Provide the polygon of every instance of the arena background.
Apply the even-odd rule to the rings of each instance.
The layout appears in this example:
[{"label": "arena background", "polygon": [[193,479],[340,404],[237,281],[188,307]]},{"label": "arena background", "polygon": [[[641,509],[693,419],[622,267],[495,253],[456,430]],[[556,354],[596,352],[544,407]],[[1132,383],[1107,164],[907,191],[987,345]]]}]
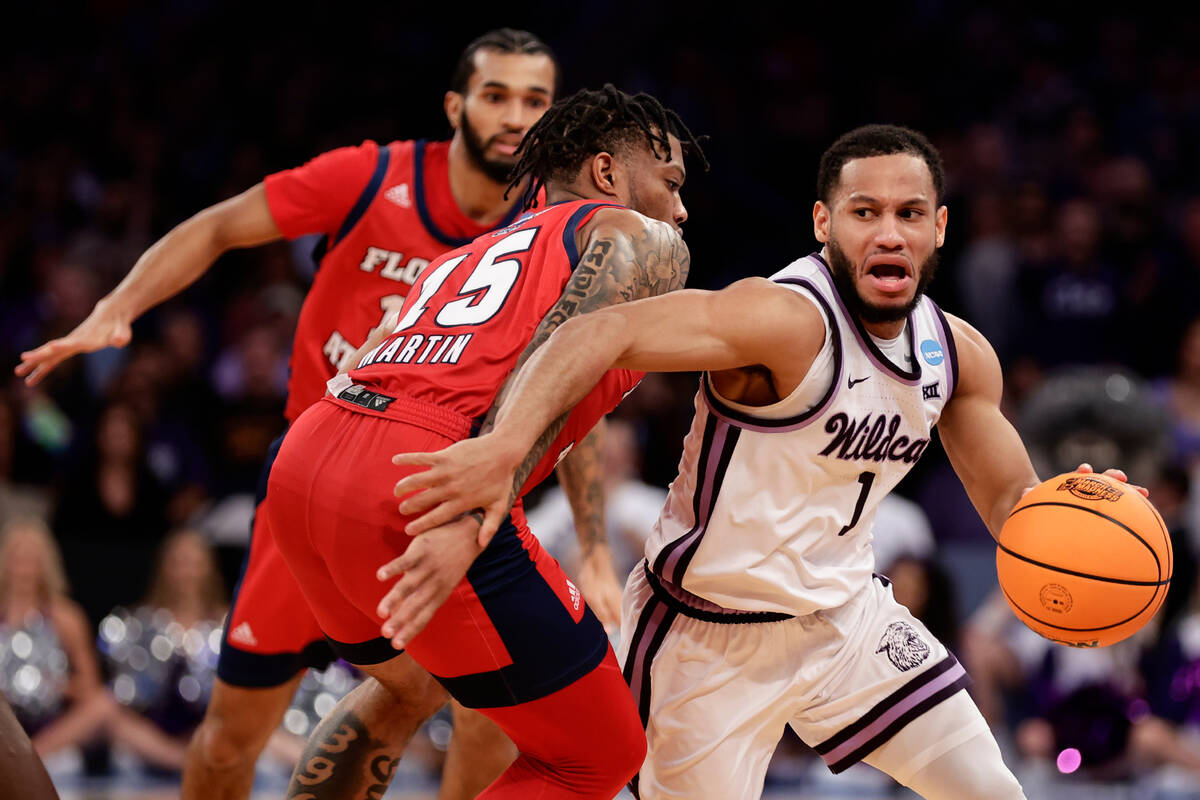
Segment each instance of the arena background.
[{"label": "arena background", "polygon": [[[711,172],[692,168],[684,192],[694,288],[716,288],[743,276],[768,274],[815,249],[810,220],[817,158],[837,135],[858,124],[883,121],[918,127],[935,141],[946,159],[950,221],[934,298],[987,333],[1006,367],[1006,410],[1025,434],[1044,476],[1091,458],[1098,468],[1126,464],[1134,481],[1148,486],[1173,527],[1181,557],[1169,610],[1123,690],[1152,708],[1187,747],[1200,716],[1200,689],[1179,676],[1193,674],[1190,535],[1200,530],[1192,486],[1200,468],[1200,36],[1200,15],[1116,15],[1065,7],[1062,12],[924,0],[897,12],[746,4],[723,9],[621,0],[527,3],[508,10],[343,4],[278,6],[181,0],[152,4],[99,0],[81,4],[41,3],[13,18],[0,59],[0,361],[12,367],[21,351],[73,328],[155,239],[196,211],[334,146],[449,134],[441,102],[457,53],[475,35],[501,25],[532,29],[558,51],[566,91],[610,81],[627,91],[648,90],[673,107],[705,142]],[[215,546],[227,588],[237,579],[261,456],[281,428],[289,336],[311,272],[310,241],[229,254],[191,290],[137,322],[132,347],[73,360],[34,391],[9,377],[0,400],[0,517],[45,514],[62,549],[73,594],[97,626],[115,606],[136,606],[146,594],[157,544],[176,526],[197,526]],[[960,642],[1002,635],[978,612],[995,585],[991,540],[935,447],[900,488],[922,507],[938,549],[932,558],[950,580],[938,609]],[[1031,796],[1200,797],[1200,778],[1127,760],[1069,774],[1019,754],[1017,725],[1031,713],[1010,685],[998,731]],[[695,374],[652,378],[620,411],[641,444],[641,479],[661,487],[671,479],[690,416]],[[178,777],[147,772],[111,754],[56,765],[64,797],[170,796]],[[777,797],[887,796],[889,787],[865,775],[829,780],[791,741],[782,748],[767,789]],[[137,501],[118,513],[104,506],[95,477],[126,450],[134,453]],[[426,792],[444,726],[427,735],[429,755],[402,774],[393,795]],[[287,771],[262,772],[263,796],[279,793]],[[1143,666],[1168,651],[1179,656],[1167,672]]]}]

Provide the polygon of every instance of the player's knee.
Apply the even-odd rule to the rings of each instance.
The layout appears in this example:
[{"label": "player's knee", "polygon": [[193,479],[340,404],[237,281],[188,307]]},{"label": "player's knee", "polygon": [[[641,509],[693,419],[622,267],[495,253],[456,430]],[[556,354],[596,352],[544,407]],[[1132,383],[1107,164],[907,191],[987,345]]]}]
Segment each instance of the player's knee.
[{"label": "player's knee", "polygon": [[244,725],[239,725],[228,718],[209,714],[195,731],[191,745],[194,755],[208,770],[220,772],[240,769],[255,763],[262,747],[262,737],[257,731],[252,732]]}]

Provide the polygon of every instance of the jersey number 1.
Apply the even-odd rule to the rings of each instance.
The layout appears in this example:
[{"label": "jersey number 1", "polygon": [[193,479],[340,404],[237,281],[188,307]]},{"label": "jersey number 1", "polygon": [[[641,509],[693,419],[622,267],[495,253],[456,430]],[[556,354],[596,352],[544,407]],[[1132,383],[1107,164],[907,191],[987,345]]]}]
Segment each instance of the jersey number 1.
[{"label": "jersey number 1", "polygon": [[875,473],[868,471],[864,471],[858,477],[858,482],[862,487],[855,506],[852,518],[849,523],[839,531],[838,536],[844,535],[853,528],[858,522],[861,516],[867,498],[875,477]]}]

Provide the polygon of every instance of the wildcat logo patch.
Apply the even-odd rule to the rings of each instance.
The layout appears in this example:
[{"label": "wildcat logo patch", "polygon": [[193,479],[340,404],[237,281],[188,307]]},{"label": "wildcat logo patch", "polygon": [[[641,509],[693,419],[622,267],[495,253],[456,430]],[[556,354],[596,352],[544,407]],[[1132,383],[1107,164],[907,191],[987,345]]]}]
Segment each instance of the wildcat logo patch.
[{"label": "wildcat logo patch", "polygon": [[911,625],[901,620],[888,625],[875,653],[886,652],[889,659],[899,671],[907,671],[923,663],[930,654],[929,646]]}]

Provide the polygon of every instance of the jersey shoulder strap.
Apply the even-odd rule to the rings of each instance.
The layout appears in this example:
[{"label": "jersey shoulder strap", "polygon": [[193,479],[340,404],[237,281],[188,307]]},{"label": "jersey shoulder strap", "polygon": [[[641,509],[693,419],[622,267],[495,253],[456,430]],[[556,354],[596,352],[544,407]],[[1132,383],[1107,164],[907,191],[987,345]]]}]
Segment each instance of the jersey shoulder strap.
[{"label": "jersey shoulder strap", "polygon": [[391,150],[390,145],[384,144],[379,146],[375,168],[370,179],[344,220],[332,240],[327,235],[321,237],[314,248],[312,256],[318,270],[325,255],[345,238],[363,216],[378,192],[386,175],[390,162]]}]

